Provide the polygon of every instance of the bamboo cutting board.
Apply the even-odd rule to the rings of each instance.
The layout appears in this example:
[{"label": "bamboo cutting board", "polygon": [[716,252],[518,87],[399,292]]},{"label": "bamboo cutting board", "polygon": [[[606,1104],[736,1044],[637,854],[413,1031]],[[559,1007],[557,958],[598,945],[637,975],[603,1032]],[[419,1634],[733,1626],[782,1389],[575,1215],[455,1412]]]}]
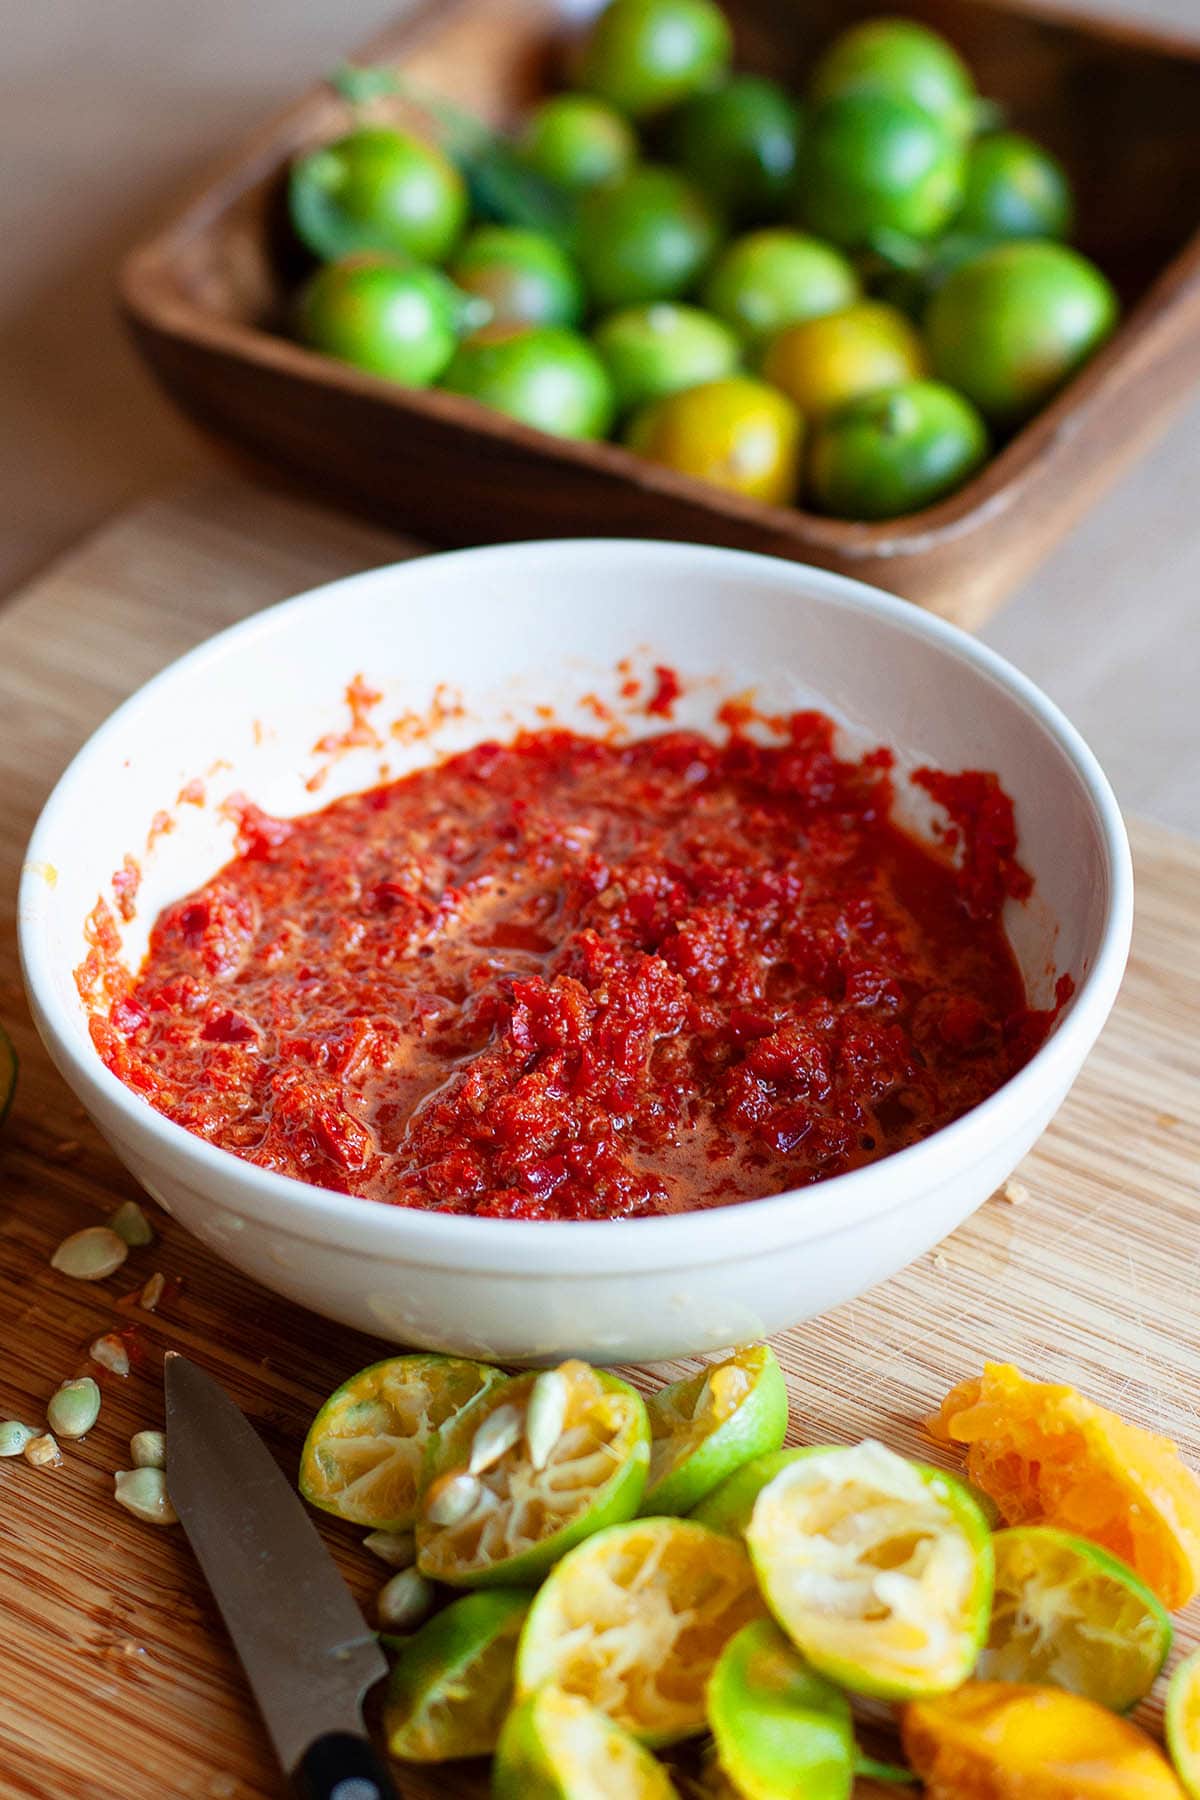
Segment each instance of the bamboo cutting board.
[{"label": "bamboo cutting board", "polygon": [[[202,637],[293,591],[416,548],[225,476],[135,510],[101,533],[0,613],[0,1009],[23,1060],[17,1101],[0,1143],[0,1415],[38,1424],[52,1389],[85,1366],[87,1344],[102,1330],[134,1325],[144,1360],[125,1381],[108,1376],[100,1423],[55,1471],[0,1461],[0,1795],[47,1800],[265,1800],[282,1789],[229,1645],[181,1533],[139,1524],[112,1503],[112,1470],[126,1465],[129,1433],[161,1424],[160,1353],[175,1346],[210,1367],[260,1429],[291,1474],[314,1405],[345,1375],[380,1354],[380,1345],[273,1298],[216,1262],[154,1208],[158,1240],[102,1285],[74,1283],[50,1270],[50,1253],[67,1232],[100,1220],[137,1189],[89,1125],[36,1042],[20,989],[14,942],[15,882],[25,842],[44,795],[84,736],[129,690]],[[1022,1170],[1028,1200],[993,1199],[942,1247],[881,1288],[776,1342],[791,1388],[793,1438],[837,1441],[874,1433],[902,1451],[930,1454],[918,1424],[948,1385],[990,1357],[1013,1359],[1040,1377],[1069,1380],[1138,1422],[1173,1436],[1200,1467],[1200,1191],[1200,958],[1197,954],[1200,847],[1144,825],[1134,830],[1139,902],[1132,964],[1116,1013],[1065,1108]],[[322,1520],[323,1535],[364,1603],[383,1578],[350,1529]],[[476,1774],[438,1771],[402,1781],[413,1800],[486,1791]],[[133,1309],[133,1296],[153,1271],[177,1279],[155,1315]],[[1179,1620],[1181,1648],[1200,1639],[1200,1604]]]}]

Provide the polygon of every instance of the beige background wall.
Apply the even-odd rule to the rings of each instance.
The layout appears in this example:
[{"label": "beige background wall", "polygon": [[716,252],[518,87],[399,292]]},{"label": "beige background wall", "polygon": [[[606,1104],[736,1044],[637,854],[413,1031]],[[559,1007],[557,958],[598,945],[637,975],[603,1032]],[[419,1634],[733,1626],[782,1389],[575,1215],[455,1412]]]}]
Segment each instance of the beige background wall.
[{"label": "beige background wall", "polygon": [[[137,370],[111,315],[111,272],[120,253],[206,159],[398,10],[399,0],[0,0],[0,562],[2,594],[123,502],[199,466],[206,455]],[[1194,400],[1168,438],[1050,560],[985,634],[1055,695],[1094,742],[1127,805],[1200,834],[1200,400]],[[1200,34],[1200,0],[1090,0],[1091,9],[1155,19]]]}]

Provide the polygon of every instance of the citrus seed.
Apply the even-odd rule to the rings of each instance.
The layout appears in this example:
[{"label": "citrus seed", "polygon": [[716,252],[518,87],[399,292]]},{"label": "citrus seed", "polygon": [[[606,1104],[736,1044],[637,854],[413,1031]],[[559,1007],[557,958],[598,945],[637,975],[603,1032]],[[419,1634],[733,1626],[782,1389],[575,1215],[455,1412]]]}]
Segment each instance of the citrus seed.
[{"label": "citrus seed", "polygon": [[414,1533],[410,1530],[396,1531],[377,1530],[369,1533],[364,1539],[364,1547],[386,1564],[398,1569],[408,1568],[414,1563],[416,1554]]},{"label": "citrus seed", "polygon": [[404,1631],[415,1629],[427,1618],[434,1604],[436,1593],[434,1586],[414,1566],[396,1573],[380,1591],[377,1602],[377,1614],[379,1625],[386,1629]]},{"label": "citrus seed", "polygon": [[130,1374],[130,1361],[127,1346],[121,1337],[116,1333],[105,1333],[93,1342],[89,1350],[90,1359],[117,1376],[126,1377]]},{"label": "citrus seed", "polygon": [[522,1416],[517,1406],[506,1404],[499,1407],[481,1424],[472,1442],[468,1468],[470,1474],[477,1475],[499,1461],[521,1438],[523,1427]]},{"label": "citrus seed", "polygon": [[35,1467],[56,1467],[62,1465],[63,1459],[55,1438],[50,1432],[32,1437],[24,1444],[23,1452],[26,1460]]},{"label": "citrus seed", "polygon": [[141,1289],[139,1296],[139,1304],[141,1309],[152,1312],[156,1309],[165,1287],[165,1278],[161,1272],[155,1272],[148,1279]]},{"label": "citrus seed", "polygon": [[47,1406],[47,1419],[54,1433],[63,1438],[76,1439],[83,1437],[95,1424],[100,1412],[101,1396],[99,1386],[92,1377],[82,1377],[64,1383],[52,1397]]},{"label": "citrus seed", "polygon": [[459,1523],[477,1505],[483,1487],[475,1476],[466,1471],[444,1474],[430,1486],[424,1505],[425,1516],[431,1524],[440,1527],[448,1527]]},{"label": "citrus seed", "polygon": [[177,1516],[168,1497],[164,1472],[156,1468],[143,1466],[129,1471],[117,1471],[114,1476],[114,1491],[116,1502],[144,1522],[166,1525],[177,1523]]},{"label": "citrus seed", "polygon": [[0,1458],[13,1457],[22,1454],[28,1444],[38,1435],[34,1429],[16,1420],[8,1420],[0,1423]]},{"label": "citrus seed", "polygon": [[121,1266],[128,1254],[128,1246],[116,1232],[106,1227],[88,1227],[67,1237],[58,1247],[51,1260],[51,1267],[72,1278],[91,1281],[103,1280]]},{"label": "citrus seed", "polygon": [[566,1380],[559,1370],[550,1370],[538,1376],[532,1387],[525,1420],[525,1434],[529,1460],[535,1469],[544,1469],[562,1433],[566,1418],[568,1391]]},{"label": "citrus seed", "polygon": [[136,1201],[129,1200],[121,1204],[110,1218],[109,1227],[130,1247],[145,1247],[154,1240],[154,1233],[143,1210]]},{"label": "citrus seed", "polygon": [[147,1468],[161,1470],[165,1469],[166,1459],[166,1443],[164,1434],[161,1430],[141,1429],[130,1438],[130,1452],[135,1469]]}]

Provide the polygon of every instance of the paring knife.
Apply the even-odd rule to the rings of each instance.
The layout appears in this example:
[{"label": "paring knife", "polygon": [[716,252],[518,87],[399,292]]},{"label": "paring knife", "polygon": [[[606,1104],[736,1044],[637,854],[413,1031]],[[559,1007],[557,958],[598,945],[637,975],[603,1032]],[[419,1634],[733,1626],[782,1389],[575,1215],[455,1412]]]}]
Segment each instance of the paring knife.
[{"label": "paring knife", "polygon": [[165,1364],[167,1489],[237,1650],[281,1764],[301,1800],[398,1800],[395,1787],[364,1733],[361,1704],[367,1689],[387,1672],[386,1660],[291,1485],[243,1414],[209,1375],[178,1353],[169,1353]]}]

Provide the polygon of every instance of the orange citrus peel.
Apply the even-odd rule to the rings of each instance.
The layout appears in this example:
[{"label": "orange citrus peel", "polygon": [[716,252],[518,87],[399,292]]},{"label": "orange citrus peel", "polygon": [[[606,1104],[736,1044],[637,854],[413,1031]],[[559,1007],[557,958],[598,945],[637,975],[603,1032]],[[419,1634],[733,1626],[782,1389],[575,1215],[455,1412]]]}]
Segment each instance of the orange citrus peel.
[{"label": "orange citrus peel", "polygon": [[1170,1610],[1181,1608],[1200,1590],[1200,1481],[1182,1462],[1173,1442],[1126,1422],[1068,1386],[1032,1381],[1011,1365],[989,1363],[982,1376],[961,1383],[949,1393],[927,1428],[938,1442],[967,1446],[966,1471],[970,1481],[995,1501],[1007,1525],[1046,1523],[1094,1541],[1128,1563]]}]

